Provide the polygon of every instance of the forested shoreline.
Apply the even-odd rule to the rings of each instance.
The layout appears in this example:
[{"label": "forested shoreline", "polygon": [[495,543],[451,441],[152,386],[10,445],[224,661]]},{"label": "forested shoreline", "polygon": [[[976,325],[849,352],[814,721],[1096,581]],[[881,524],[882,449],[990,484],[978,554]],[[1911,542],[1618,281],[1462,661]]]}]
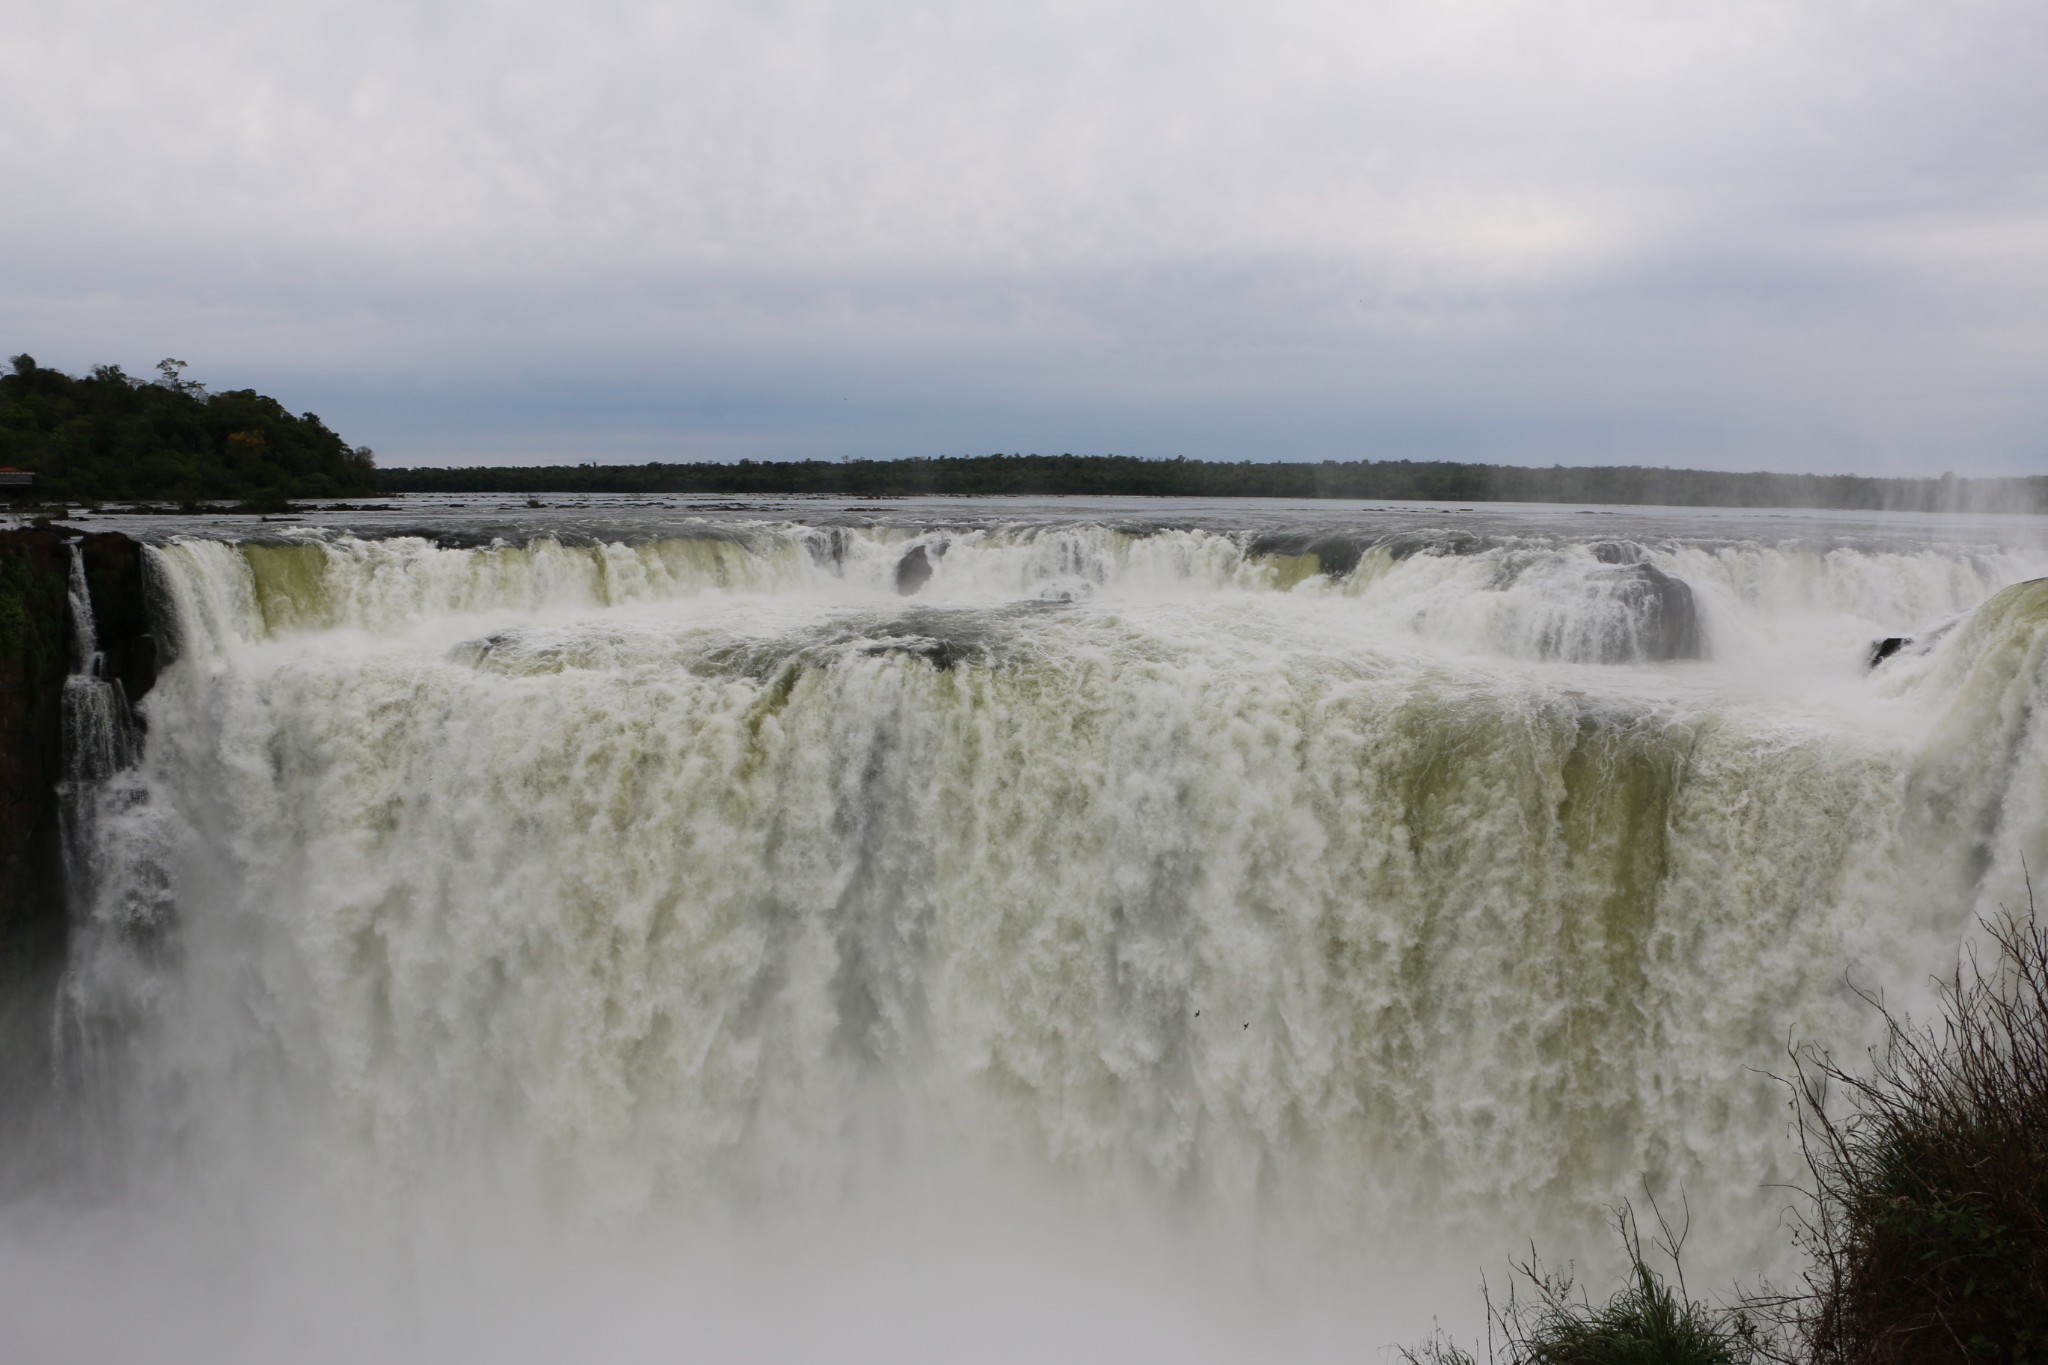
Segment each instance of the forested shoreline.
[{"label": "forested shoreline", "polygon": [[995,454],[963,457],[515,467],[403,468],[377,470],[378,488],[385,493],[829,494],[847,496],[977,495],[1058,495],[1537,502],[1931,511],[2048,511],[2048,476],[2013,479],[1907,479],[1836,475],[1739,473],[1632,466],[1538,467],[1419,461],[1225,462],[1104,456]]},{"label": "forested shoreline", "polygon": [[102,364],[81,378],[41,366],[24,353],[0,377],[0,465],[35,474],[34,496],[41,500],[191,502],[233,500],[269,507],[287,500],[411,493],[722,494],[889,496],[1059,495],[1514,502],[2028,513],[2048,512],[2048,478],[1895,478],[1617,466],[1543,467],[1399,459],[1306,462],[1151,459],[1114,455],[1003,454],[867,459],[377,469],[368,447],[351,447],[311,412],[294,416],[277,400],[249,389],[214,392],[183,377],[184,362],[166,359],[150,381]]},{"label": "forested shoreline", "polygon": [[99,365],[82,378],[41,366],[22,353],[0,377],[0,465],[35,474],[34,495],[43,499],[192,501],[235,499],[268,506],[288,499],[374,494],[373,453],[366,447],[351,448],[313,413],[294,415],[275,399],[248,389],[214,392],[184,377],[184,361],[160,361],[155,381],[129,376],[117,365]]}]

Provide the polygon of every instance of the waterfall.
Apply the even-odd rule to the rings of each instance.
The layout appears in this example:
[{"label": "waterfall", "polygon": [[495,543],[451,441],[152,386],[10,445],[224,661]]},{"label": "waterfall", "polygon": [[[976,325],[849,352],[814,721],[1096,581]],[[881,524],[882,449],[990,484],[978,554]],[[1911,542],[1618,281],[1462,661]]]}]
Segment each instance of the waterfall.
[{"label": "waterfall", "polygon": [[135,1041],[132,1025],[147,985],[163,967],[143,948],[151,917],[133,915],[132,878],[161,884],[165,869],[131,840],[149,797],[137,771],[144,737],[120,679],[109,677],[99,641],[82,543],[70,540],[67,603],[71,626],[72,670],[61,691],[62,775],[57,788],[66,899],[70,919],[71,959],[57,997],[51,1040],[62,1100],[76,1111],[77,1159],[97,1161],[102,1172],[118,1165],[119,1089],[123,1082],[122,1046]]},{"label": "waterfall", "polygon": [[105,676],[105,659],[100,650],[81,543],[69,541],[69,581],[67,597],[73,651],[72,668],[61,695],[63,774],[59,787],[68,896],[75,907],[91,903],[98,807],[113,776],[133,763],[139,737],[122,682]]},{"label": "waterfall", "polygon": [[[280,1192],[384,1211],[423,1238],[484,1208],[640,1231],[916,1202],[918,1189],[1026,1187],[1265,1243],[1381,1251],[1383,1273],[1483,1246],[1597,1254],[1604,1206],[1648,1187],[1688,1202],[1701,1275],[1783,1266],[1781,1186],[1800,1175],[1773,1070],[1790,1038],[1854,1050],[1874,1035],[1852,983],[1909,1003],[2048,848],[2048,731],[2041,726],[2048,601],[2034,550],[1536,536],[1400,541],[1092,524],[837,528],[753,521],[646,540],[467,545],[315,534],[271,545],[185,537],[149,549],[175,646],[138,753],[117,691],[81,661],[74,776],[85,925],[69,998],[82,1017],[120,1021],[119,1127],[136,1161],[175,1152],[179,1179],[268,1219]],[[1961,623],[1869,672],[1867,639],[1955,619]],[[916,550],[926,571],[906,597],[896,568]]]}]

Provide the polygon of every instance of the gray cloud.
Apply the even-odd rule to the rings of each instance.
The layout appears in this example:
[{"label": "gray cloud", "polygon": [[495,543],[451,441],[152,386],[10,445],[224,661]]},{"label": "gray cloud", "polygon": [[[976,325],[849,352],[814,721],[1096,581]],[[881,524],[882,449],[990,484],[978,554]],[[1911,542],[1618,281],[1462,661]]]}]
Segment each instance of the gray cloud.
[{"label": "gray cloud", "polygon": [[1897,470],[2034,470],[2048,460],[2048,14],[2029,0],[1623,4],[1616,1],[967,6],[932,3],[150,5],[25,3],[0,54],[4,339],[65,367],[179,354],[212,382],[265,386],[383,451],[387,462],[1069,449],[1271,458],[1408,455]]}]

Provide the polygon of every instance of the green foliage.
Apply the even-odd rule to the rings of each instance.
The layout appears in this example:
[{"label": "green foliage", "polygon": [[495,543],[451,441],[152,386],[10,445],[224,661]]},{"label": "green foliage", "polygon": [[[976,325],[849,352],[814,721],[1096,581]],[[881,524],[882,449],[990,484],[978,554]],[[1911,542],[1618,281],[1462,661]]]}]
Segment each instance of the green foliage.
[{"label": "green foliage", "polygon": [[[1944,1016],[1940,1030],[1917,1029],[1886,1011],[1887,1038],[1868,1075],[1843,1067],[1825,1054],[1798,1056],[1794,1086],[1809,1163],[1814,1173],[1813,1210],[1801,1233],[1813,1263],[1794,1320],[1808,1358],[1823,1365],[1906,1362],[2048,1362],[2048,929],[2030,914],[2026,923],[2006,914],[1988,925],[1997,955],[1989,969],[1967,957],[1944,988]],[[1847,1115],[1831,1113],[1830,1090],[1846,1095]]]},{"label": "green foliage", "polygon": [[367,449],[352,450],[312,413],[294,416],[275,400],[247,389],[210,394],[204,385],[182,379],[184,362],[168,359],[159,364],[160,381],[141,382],[114,365],[100,365],[83,379],[38,366],[30,355],[17,355],[0,381],[0,463],[35,472],[40,495],[77,500],[263,500],[373,494],[376,480]]},{"label": "green foliage", "polygon": [[[1514,1267],[1517,1281],[1504,1306],[1487,1299],[1488,1339],[1484,1348],[1487,1365],[1747,1365],[1767,1359],[1756,1325],[1742,1309],[1720,1308],[1690,1296],[1684,1284],[1680,1256],[1683,1237],[1658,1218],[1662,1236],[1654,1247],[1673,1263],[1673,1278],[1667,1279],[1648,1263],[1633,1213],[1626,1205],[1616,1215],[1615,1226],[1630,1266],[1625,1285],[1603,1303],[1594,1304],[1569,1275],[1549,1271],[1535,1257]],[[1440,1333],[1419,1347],[1399,1351],[1406,1365],[1479,1365],[1479,1353]]]},{"label": "green foliage", "polygon": [[0,560],[0,658],[11,658],[21,652],[29,642],[34,625],[29,609],[28,597],[32,587],[32,577],[25,563],[12,557]]},{"label": "green foliage", "polygon": [[798,461],[513,468],[381,470],[377,481],[384,492],[479,492],[836,494],[846,496],[973,495],[1045,495],[1398,499],[1451,502],[1504,501],[1921,510],[2048,510],[2048,477],[1999,480],[1897,479],[1618,467],[1546,468],[1400,460],[1300,463],[1149,460],[1120,456],[994,454],[933,459]]}]

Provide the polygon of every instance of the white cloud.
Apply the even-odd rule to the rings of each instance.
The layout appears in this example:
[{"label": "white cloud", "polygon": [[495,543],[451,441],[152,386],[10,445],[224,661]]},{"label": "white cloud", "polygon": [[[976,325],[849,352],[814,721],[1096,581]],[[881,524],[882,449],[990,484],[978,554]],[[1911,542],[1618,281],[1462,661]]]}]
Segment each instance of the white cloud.
[{"label": "white cloud", "polygon": [[[604,441],[708,450],[669,414],[678,383],[758,394],[738,435],[753,450],[1000,448],[1031,443],[1034,420],[1155,453],[1397,453],[1396,446],[1483,456],[1907,465],[1939,440],[1943,465],[2009,468],[2048,457],[2048,399],[2024,380],[2048,363],[2048,13],[2029,0],[1692,2],[1124,4],[757,3],[152,5],[24,3],[0,52],[0,176],[8,186],[0,280],[12,343],[57,364],[184,354],[218,381],[300,385],[345,429],[391,453],[442,453],[466,403],[474,442],[552,450],[546,411],[508,420],[491,384],[552,384],[562,431],[609,423]],[[644,397],[592,413],[573,396],[622,384]],[[826,403],[833,387],[857,387],[862,405]]]}]

